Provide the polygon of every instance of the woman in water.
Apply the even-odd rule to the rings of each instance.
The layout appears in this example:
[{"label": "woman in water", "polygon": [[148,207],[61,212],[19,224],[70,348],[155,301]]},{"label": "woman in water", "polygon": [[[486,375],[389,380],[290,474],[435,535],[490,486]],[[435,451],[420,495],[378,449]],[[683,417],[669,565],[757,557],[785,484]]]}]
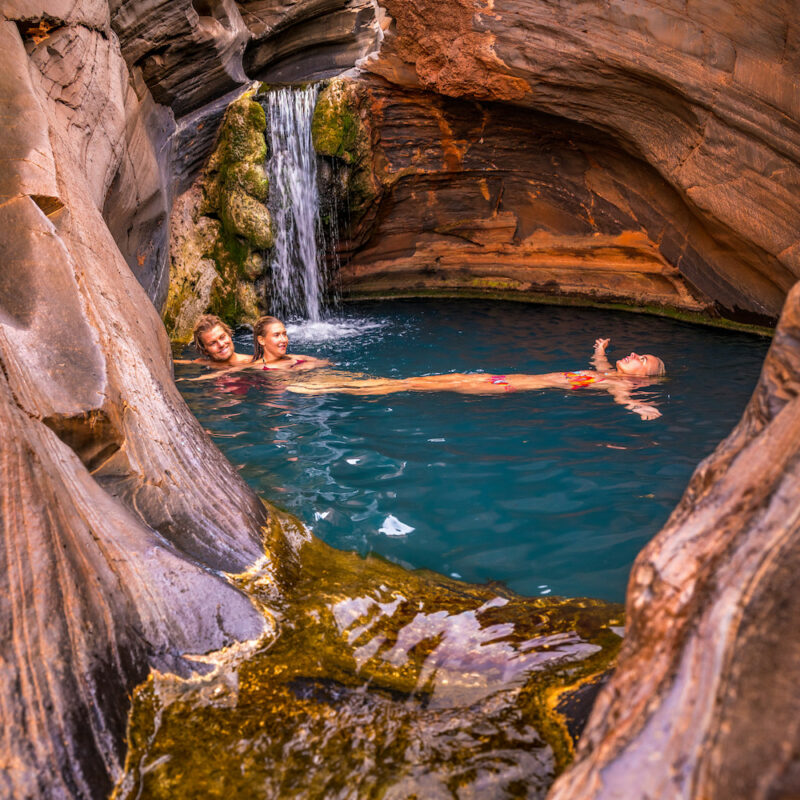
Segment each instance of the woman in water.
[{"label": "woman in water", "polygon": [[[307,370],[328,365],[328,361],[308,356],[288,354],[288,335],[282,322],[275,317],[265,316],[258,319],[253,328],[254,338],[254,356],[238,353],[234,349],[231,329],[215,315],[203,315],[194,327],[194,344],[202,356],[194,361],[177,360],[176,363],[196,363],[227,372],[250,368],[259,368],[265,370]],[[213,374],[201,376],[195,380],[217,377]]]},{"label": "woman in water", "polygon": [[574,372],[557,372],[531,375],[527,374],[492,375],[455,373],[396,379],[362,379],[336,383],[324,382],[291,385],[286,388],[290,391],[303,394],[338,393],[377,395],[407,391],[450,391],[471,394],[490,394],[551,388],[573,390],[586,388],[607,391],[615,401],[647,421],[662,416],[655,406],[634,401],[630,395],[633,390],[652,384],[653,379],[665,375],[664,365],[660,358],[649,354],[642,355],[632,352],[612,366],[607,359],[606,350],[610,340],[600,338],[595,341],[593,363],[596,370],[581,370]]},{"label": "woman in water", "polygon": [[329,365],[330,361],[309,356],[287,354],[289,340],[285,327],[281,321],[274,317],[268,316],[262,316],[255,324],[253,330],[255,348],[252,363],[246,366],[270,370],[308,370]]}]

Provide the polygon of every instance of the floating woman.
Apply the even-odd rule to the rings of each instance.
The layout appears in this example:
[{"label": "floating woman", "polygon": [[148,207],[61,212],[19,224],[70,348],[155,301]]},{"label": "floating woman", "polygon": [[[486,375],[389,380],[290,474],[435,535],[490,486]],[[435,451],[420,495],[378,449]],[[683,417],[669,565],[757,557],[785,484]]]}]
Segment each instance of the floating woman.
[{"label": "floating woman", "polygon": [[324,381],[291,384],[286,388],[292,392],[306,394],[339,393],[366,395],[379,395],[408,391],[449,391],[467,394],[492,394],[515,391],[525,391],[549,388],[574,390],[583,389],[596,389],[608,392],[615,401],[647,421],[662,416],[654,405],[637,402],[631,396],[631,391],[650,385],[665,373],[664,362],[652,354],[641,355],[634,352],[616,362],[613,368],[605,353],[610,340],[599,338],[595,341],[593,363],[596,369],[538,374],[513,374],[499,375],[452,373],[396,379],[372,378],[342,381],[333,373]]}]

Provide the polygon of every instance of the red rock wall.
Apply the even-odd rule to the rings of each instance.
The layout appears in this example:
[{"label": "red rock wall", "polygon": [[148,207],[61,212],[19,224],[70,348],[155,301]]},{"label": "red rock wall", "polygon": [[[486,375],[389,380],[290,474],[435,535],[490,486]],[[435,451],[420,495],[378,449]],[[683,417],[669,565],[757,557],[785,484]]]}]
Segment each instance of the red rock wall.
[{"label": "red rock wall", "polygon": [[[678,250],[665,258],[727,312],[744,311],[775,318],[786,293],[800,274],[800,205],[797,199],[800,156],[800,35],[791,0],[769,0],[759,3],[612,2],[605,4],[519,0],[492,0],[475,4],[466,0],[388,0],[384,4],[393,22],[379,54],[364,67],[400,86],[418,87],[451,97],[499,101],[552,114],[561,119],[583,123],[610,136],[635,164],[643,162],[661,175],[674,190],[689,213],[690,224],[676,220],[678,227],[698,229],[708,240],[699,250],[700,270]],[[614,177],[625,184],[629,169],[621,169]]]},{"label": "red rock wall", "polygon": [[588,301],[623,302],[700,312],[713,307],[712,296],[700,290],[692,279],[711,288],[703,276],[724,268],[725,257],[736,258],[739,254],[719,252],[680,197],[654,169],[629,157],[611,137],[581,125],[499,103],[457,100],[365,80],[352,87],[371,132],[373,168],[379,191],[374,204],[340,244],[342,290],[352,293],[407,291],[500,291],[578,297]]}]

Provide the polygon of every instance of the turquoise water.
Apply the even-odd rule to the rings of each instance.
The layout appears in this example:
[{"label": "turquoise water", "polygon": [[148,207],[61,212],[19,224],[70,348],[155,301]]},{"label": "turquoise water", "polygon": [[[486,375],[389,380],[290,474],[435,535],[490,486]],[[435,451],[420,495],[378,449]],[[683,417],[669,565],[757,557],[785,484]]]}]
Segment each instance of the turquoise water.
[{"label": "turquoise water", "polygon": [[[632,351],[656,353],[666,361],[669,378],[639,395],[658,406],[664,416],[648,423],[616,404],[605,392],[547,390],[491,396],[406,393],[375,397],[294,395],[283,390],[283,379],[256,370],[206,381],[182,381],[178,384],[194,413],[247,481],[262,496],[299,516],[318,536],[337,548],[377,553],[406,567],[428,568],[472,582],[500,581],[526,595],[590,596],[622,601],[630,567],[637,552],[663,525],[699,461],[708,455],[738,420],[752,392],[769,343],[766,339],[646,316],[589,309],[462,301],[410,301],[351,305],[334,322],[308,327],[290,325],[291,351],[327,357],[342,369],[396,377],[454,371],[539,372],[588,368],[594,338],[611,336],[610,359]],[[237,335],[237,349],[251,352],[252,338]],[[177,366],[177,377],[193,377],[201,368]]]}]

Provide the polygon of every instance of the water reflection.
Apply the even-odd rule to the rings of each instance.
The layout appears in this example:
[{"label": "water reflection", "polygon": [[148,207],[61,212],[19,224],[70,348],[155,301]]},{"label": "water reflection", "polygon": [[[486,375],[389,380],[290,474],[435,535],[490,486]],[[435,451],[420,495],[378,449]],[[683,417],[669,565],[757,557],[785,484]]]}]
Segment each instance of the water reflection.
[{"label": "water reflection", "polygon": [[119,798],[248,797],[358,798],[371,797],[543,797],[555,774],[569,756],[571,741],[556,702],[604,673],[619,648],[620,607],[594,600],[523,599],[499,586],[471,586],[430,573],[406,571],[388,562],[335,551],[315,539],[294,550],[304,535],[301,525],[276,511],[271,547],[281,561],[279,586],[260,583],[264,574],[256,572],[235,579],[276,617],[277,635],[240,659],[224,657],[214,673],[186,682],[157,674],[136,694],[130,732],[131,747],[124,779],[116,791]]}]

